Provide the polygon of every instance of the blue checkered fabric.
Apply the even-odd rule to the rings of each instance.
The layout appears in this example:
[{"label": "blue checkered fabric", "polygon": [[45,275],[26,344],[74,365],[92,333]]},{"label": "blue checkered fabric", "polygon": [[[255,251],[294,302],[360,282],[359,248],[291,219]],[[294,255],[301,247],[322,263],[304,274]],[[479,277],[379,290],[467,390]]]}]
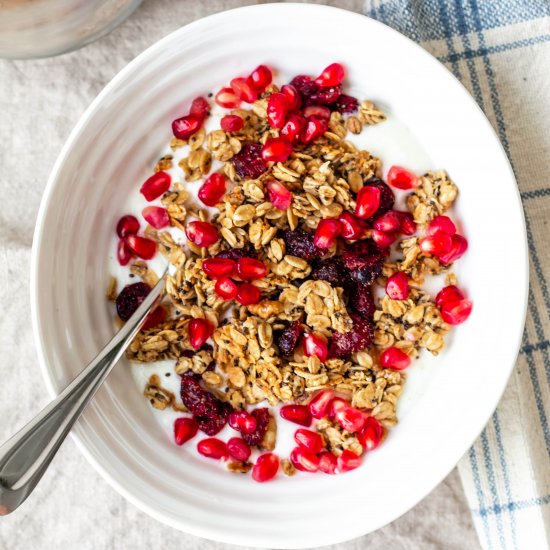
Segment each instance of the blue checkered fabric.
[{"label": "blue checkered fabric", "polygon": [[449,68],[471,93],[493,125],[510,159],[519,184],[526,217],[530,258],[530,287],[527,322],[518,363],[502,401],[479,438],[460,462],[459,470],[482,546],[487,549],[535,550],[550,548],[550,293],[550,132],[550,0],[366,0],[365,14],[394,28],[419,43]]}]

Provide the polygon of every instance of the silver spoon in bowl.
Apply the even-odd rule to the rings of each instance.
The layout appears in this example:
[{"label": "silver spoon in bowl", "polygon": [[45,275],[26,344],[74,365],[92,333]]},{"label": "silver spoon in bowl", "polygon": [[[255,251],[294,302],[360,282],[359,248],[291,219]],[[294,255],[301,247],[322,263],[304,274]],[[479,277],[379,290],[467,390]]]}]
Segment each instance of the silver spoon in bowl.
[{"label": "silver spoon in bowl", "polygon": [[165,287],[165,273],[126,323],[107,345],[63,391],[32,420],[0,447],[0,515],[8,515],[21,505],[33,490],[43,475],[67,435],[111,370],[142,327],[151,309],[158,303]]}]

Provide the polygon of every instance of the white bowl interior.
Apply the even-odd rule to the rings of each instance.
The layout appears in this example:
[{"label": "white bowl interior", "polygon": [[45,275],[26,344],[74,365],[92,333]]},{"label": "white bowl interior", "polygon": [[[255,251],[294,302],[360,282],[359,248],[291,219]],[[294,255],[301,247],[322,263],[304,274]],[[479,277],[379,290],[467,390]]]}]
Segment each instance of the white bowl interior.
[{"label": "white bowl interior", "polygon": [[[506,157],[486,119],[459,83],[436,61],[404,37],[367,18],[331,8],[308,5],[263,5],[219,14],[184,27],[147,50],[118,75],[97,98],[73,132],[54,169],[42,205],[36,230],[32,277],[34,318],[39,351],[50,390],[57,393],[113,335],[112,315],[104,296],[109,275],[107,263],[114,226],[126,198],[146,177],[170,135],[170,122],[195,96],[216,90],[236,74],[245,74],[259,63],[269,63],[288,74],[315,73],[334,60],[342,60],[348,68],[350,84],[364,96],[381,102],[413,132],[421,147],[429,153],[434,169],[445,168],[460,187],[459,215],[471,246],[461,268],[461,282],[476,303],[470,320],[456,331],[450,351],[439,361],[417,400],[407,405],[407,412],[384,446],[367,457],[364,467],[342,476],[301,476],[258,485],[248,477],[235,476],[174,446],[161,430],[124,362],[113,371],[73,432],[88,458],[121,493],[153,516],[173,526],[195,534],[232,543],[280,547],[304,547],[337,542],[371,531],[398,517],[428,493],[447,474],[479,433],[498,401],[514,363],[523,324],[527,284],[525,234],[516,185]],[[502,220],[510,230],[502,236]]]}]

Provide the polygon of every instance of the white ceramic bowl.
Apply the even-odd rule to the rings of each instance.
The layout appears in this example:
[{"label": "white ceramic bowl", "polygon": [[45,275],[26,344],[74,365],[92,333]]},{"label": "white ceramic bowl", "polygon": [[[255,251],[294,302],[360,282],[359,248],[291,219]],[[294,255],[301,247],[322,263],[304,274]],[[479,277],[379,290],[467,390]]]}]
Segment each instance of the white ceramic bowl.
[{"label": "white ceramic bowl", "polygon": [[358,15],[323,6],[278,4],[249,7],[218,14],[188,25],[155,44],[120,72],[95,100],[74,129],[53,170],[41,206],[35,235],[32,271],[33,320],[40,360],[50,393],[56,394],[113,335],[111,313],[103,296],[109,276],[107,264],[113,229],[127,195],[145,178],[170,135],[170,122],[193,97],[211,90],[265,62],[292,74],[317,72],[335,59],[347,65],[350,83],[359,96],[380,101],[392,115],[406,125],[436,168],[446,168],[461,188],[457,214],[472,245],[461,266],[461,281],[476,305],[470,319],[456,330],[448,352],[432,366],[412,368],[400,413],[401,420],[381,449],[368,455],[362,468],[341,476],[303,475],[258,485],[248,477],[231,475],[215,464],[177,448],[160,429],[124,362],[115,369],[73,432],[80,448],[98,471],[124,496],[154,517],[174,527],[204,537],[239,544],[284,548],[316,546],[342,541],[379,528],[414,506],[447,475],[481,430],[497,404],[515,361],[523,326],[528,282],[524,225],[516,183],[505,155],[487,120],[461,85],[434,59],[409,40],[381,24]]}]

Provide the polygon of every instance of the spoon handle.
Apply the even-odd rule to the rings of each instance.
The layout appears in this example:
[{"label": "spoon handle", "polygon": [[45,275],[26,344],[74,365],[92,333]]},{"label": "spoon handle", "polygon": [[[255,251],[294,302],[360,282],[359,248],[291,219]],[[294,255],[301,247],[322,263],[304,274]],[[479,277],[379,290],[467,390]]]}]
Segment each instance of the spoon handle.
[{"label": "spoon handle", "polygon": [[27,498],[41,478],[67,435],[95,393],[136,335],[144,323],[150,310],[158,301],[164,289],[165,280],[163,276],[135,312],[115,336],[86,368],[48,405],[32,420],[0,447],[0,515],[6,515],[12,512]]}]

